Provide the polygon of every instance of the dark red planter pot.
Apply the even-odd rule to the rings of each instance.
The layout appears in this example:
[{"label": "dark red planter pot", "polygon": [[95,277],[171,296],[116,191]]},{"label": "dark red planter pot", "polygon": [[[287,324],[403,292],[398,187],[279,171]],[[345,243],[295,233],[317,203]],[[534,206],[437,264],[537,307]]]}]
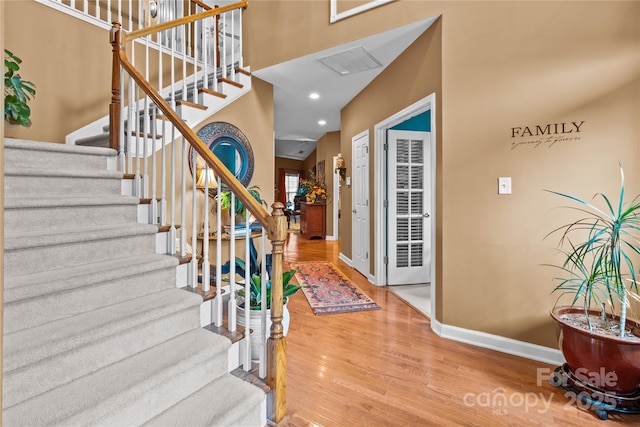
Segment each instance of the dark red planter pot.
[{"label": "dark red planter pot", "polygon": [[[586,330],[569,324],[560,319],[561,314],[576,313],[584,313],[582,309],[578,307],[561,306],[554,309],[550,315],[560,324],[560,348],[572,373],[580,378],[584,378],[600,389],[622,395],[637,393],[640,389],[640,338],[635,342],[625,340],[618,337],[593,334]],[[627,327],[633,329],[640,330],[640,326],[637,322],[627,319]],[[599,315],[599,312],[591,311],[590,314]],[[612,374],[615,374],[616,379],[612,381]]]}]

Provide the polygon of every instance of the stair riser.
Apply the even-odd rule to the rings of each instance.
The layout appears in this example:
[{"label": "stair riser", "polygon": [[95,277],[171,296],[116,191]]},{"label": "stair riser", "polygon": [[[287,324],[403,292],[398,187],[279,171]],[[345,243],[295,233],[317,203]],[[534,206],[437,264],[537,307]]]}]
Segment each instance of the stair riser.
[{"label": "stair riser", "polygon": [[[210,357],[191,362],[195,365],[182,372],[175,372],[174,376],[147,389],[145,393],[133,393],[126,407],[111,412],[107,418],[101,420],[100,424],[104,426],[141,425],[150,420],[162,412],[184,399],[221,375],[219,367],[226,362],[224,354],[220,354]],[[220,390],[222,394],[226,390]]]},{"label": "stair riser", "polygon": [[155,234],[124,236],[106,239],[21,249],[5,250],[5,277],[10,277],[91,263],[108,255],[114,259],[127,256],[134,253],[139,254],[155,253]]},{"label": "stair riser", "polygon": [[[14,332],[100,308],[106,304],[114,304],[161,290],[173,288],[175,284],[175,268],[166,268],[141,275],[123,277],[117,280],[102,282],[93,285],[78,287],[62,293],[57,292],[35,298],[31,298],[13,303],[4,303],[4,334]],[[42,293],[47,292],[47,283],[42,283]]]},{"label": "stair riser", "polygon": [[68,169],[81,170],[105,170],[107,166],[107,157],[81,154],[50,151],[27,150],[12,148],[7,148],[5,151],[6,165],[21,168],[27,168],[46,169],[50,168],[54,165],[62,170]]},{"label": "stair riser", "polygon": [[[7,407],[47,391],[127,357],[150,348],[199,326],[197,316],[197,308],[191,308],[162,317],[150,322],[142,323],[131,329],[106,338],[97,342],[52,355],[23,368],[5,373],[3,380],[3,406]],[[25,357],[20,354],[12,354],[4,363],[9,366],[17,366],[19,362],[12,359]],[[213,366],[211,375],[221,375],[223,370],[218,366]]]},{"label": "stair riser", "polygon": [[79,178],[75,177],[16,175],[5,175],[5,197],[23,197],[28,196],[41,197],[64,196],[68,197],[76,195],[80,196],[93,195],[115,195],[120,194],[121,184],[121,180],[116,178],[95,178],[91,177]]},{"label": "stair riser", "polygon": [[13,232],[25,232],[40,229],[44,230],[57,228],[82,227],[97,225],[116,224],[128,222],[135,218],[137,209],[136,205],[99,205],[97,206],[72,206],[5,209],[4,214],[5,229]]}]

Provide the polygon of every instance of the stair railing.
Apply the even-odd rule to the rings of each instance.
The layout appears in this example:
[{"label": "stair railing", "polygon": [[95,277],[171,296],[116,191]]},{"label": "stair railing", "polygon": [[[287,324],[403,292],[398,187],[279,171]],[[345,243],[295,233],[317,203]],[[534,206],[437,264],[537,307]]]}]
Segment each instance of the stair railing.
[{"label": "stair railing", "polygon": [[[202,284],[198,287],[198,258],[191,255],[187,287],[206,296],[210,293],[211,269],[215,272],[215,302],[211,308],[211,324],[234,332],[237,326],[237,283],[235,265],[235,238],[243,236],[245,241],[245,266],[250,266],[249,251],[251,232],[248,219],[251,214],[262,227],[262,323],[260,329],[265,330],[266,260],[266,237],[270,241],[272,257],[271,290],[271,329],[266,345],[260,348],[259,375],[265,378],[271,390],[269,414],[272,421],[279,423],[284,417],[286,410],[285,388],[286,368],[285,342],[283,332],[283,248],[287,233],[287,225],[282,203],[276,202],[270,215],[213,153],[186,123],[181,108],[198,98],[198,92],[207,84],[216,86],[216,77],[234,79],[241,60],[230,55],[231,63],[225,63],[227,55],[223,45],[220,64],[214,59],[211,66],[196,53],[210,51],[205,40],[199,49],[196,36],[189,45],[189,34],[199,34],[198,27],[234,11],[238,12],[248,4],[245,0],[231,5],[203,11],[168,22],[126,33],[119,23],[114,23],[110,33],[113,57],[110,114],[110,146],[118,150],[120,170],[135,177],[134,193],[144,198],[151,194],[149,223],[169,227],[168,252],[188,259],[186,243],[190,229],[192,252],[197,252],[198,218],[202,218]],[[209,216],[208,183],[204,186],[204,209],[198,209],[199,190],[196,186],[196,165],[199,160],[204,163],[204,174],[211,169],[217,178],[217,189],[228,188],[232,194],[230,212],[234,212],[236,203],[240,200],[247,209],[245,229],[236,230],[232,213],[229,231],[229,279],[223,286],[221,238],[216,239],[215,269],[209,255]],[[159,50],[154,74],[150,70],[151,55],[148,42],[161,40],[168,32],[172,41],[181,39],[182,46],[172,46],[169,52]],[[252,368],[250,330],[250,305],[247,300],[243,308],[246,321],[244,346],[241,357],[242,366],[247,371]],[[221,197],[216,202],[216,221],[214,235],[222,238],[224,232],[221,222]],[[190,77],[187,73],[187,50],[195,53]],[[250,295],[249,268],[245,268],[244,285],[245,296]],[[168,89],[163,90],[163,77],[170,73]],[[181,223],[180,236],[176,236],[178,211]],[[145,40],[144,47],[132,42],[140,38]],[[135,65],[137,56],[143,58],[141,68]],[[176,70],[181,68],[180,81],[175,78]],[[156,187],[158,183],[162,186],[159,199]],[[224,290],[229,301],[223,307]],[[190,228],[187,217],[187,209],[191,211]],[[178,145],[181,153],[179,160],[175,152]],[[171,145],[170,153],[165,152],[165,145]],[[156,151],[160,151],[160,161],[156,159]],[[156,88],[151,84],[152,80],[158,82]],[[170,194],[166,195],[166,186],[170,187]],[[187,203],[189,186],[191,201]],[[171,211],[166,215],[165,206]],[[188,173],[189,164],[194,165]],[[230,16],[232,22],[238,18]]]}]

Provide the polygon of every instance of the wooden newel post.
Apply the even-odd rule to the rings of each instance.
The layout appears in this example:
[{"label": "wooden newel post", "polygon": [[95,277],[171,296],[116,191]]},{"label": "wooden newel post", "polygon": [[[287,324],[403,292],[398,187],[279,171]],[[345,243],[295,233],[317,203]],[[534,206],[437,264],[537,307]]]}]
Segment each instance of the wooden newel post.
[{"label": "wooden newel post", "polygon": [[268,220],[268,236],[272,244],[272,268],[271,335],[267,342],[267,383],[271,389],[271,406],[268,410],[271,421],[277,424],[282,422],[286,414],[286,343],[284,338],[282,321],[283,317],[283,287],[282,283],[283,265],[283,248],[287,233],[287,222],[284,213],[284,205],[280,202],[276,202],[272,205],[273,211]]},{"label": "wooden newel post", "polygon": [[121,23],[114,22],[109,35],[112,48],[112,72],[111,91],[112,95],[109,110],[110,117],[109,122],[110,129],[109,142],[110,148],[119,150],[120,145],[119,141],[120,133],[120,109],[121,97],[120,90],[121,70],[119,54],[122,44]]}]

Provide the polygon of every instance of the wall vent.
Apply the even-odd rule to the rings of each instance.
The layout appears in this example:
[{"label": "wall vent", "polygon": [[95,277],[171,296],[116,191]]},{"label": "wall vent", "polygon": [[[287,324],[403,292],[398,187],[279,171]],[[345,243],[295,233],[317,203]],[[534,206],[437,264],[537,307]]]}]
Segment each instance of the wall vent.
[{"label": "wall vent", "polygon": [[362,46],[358,46],[329,56],[318,59],[321,63],[340,75],[343,76],[374,69],[382,66],[382,64],[369,52]]}]

